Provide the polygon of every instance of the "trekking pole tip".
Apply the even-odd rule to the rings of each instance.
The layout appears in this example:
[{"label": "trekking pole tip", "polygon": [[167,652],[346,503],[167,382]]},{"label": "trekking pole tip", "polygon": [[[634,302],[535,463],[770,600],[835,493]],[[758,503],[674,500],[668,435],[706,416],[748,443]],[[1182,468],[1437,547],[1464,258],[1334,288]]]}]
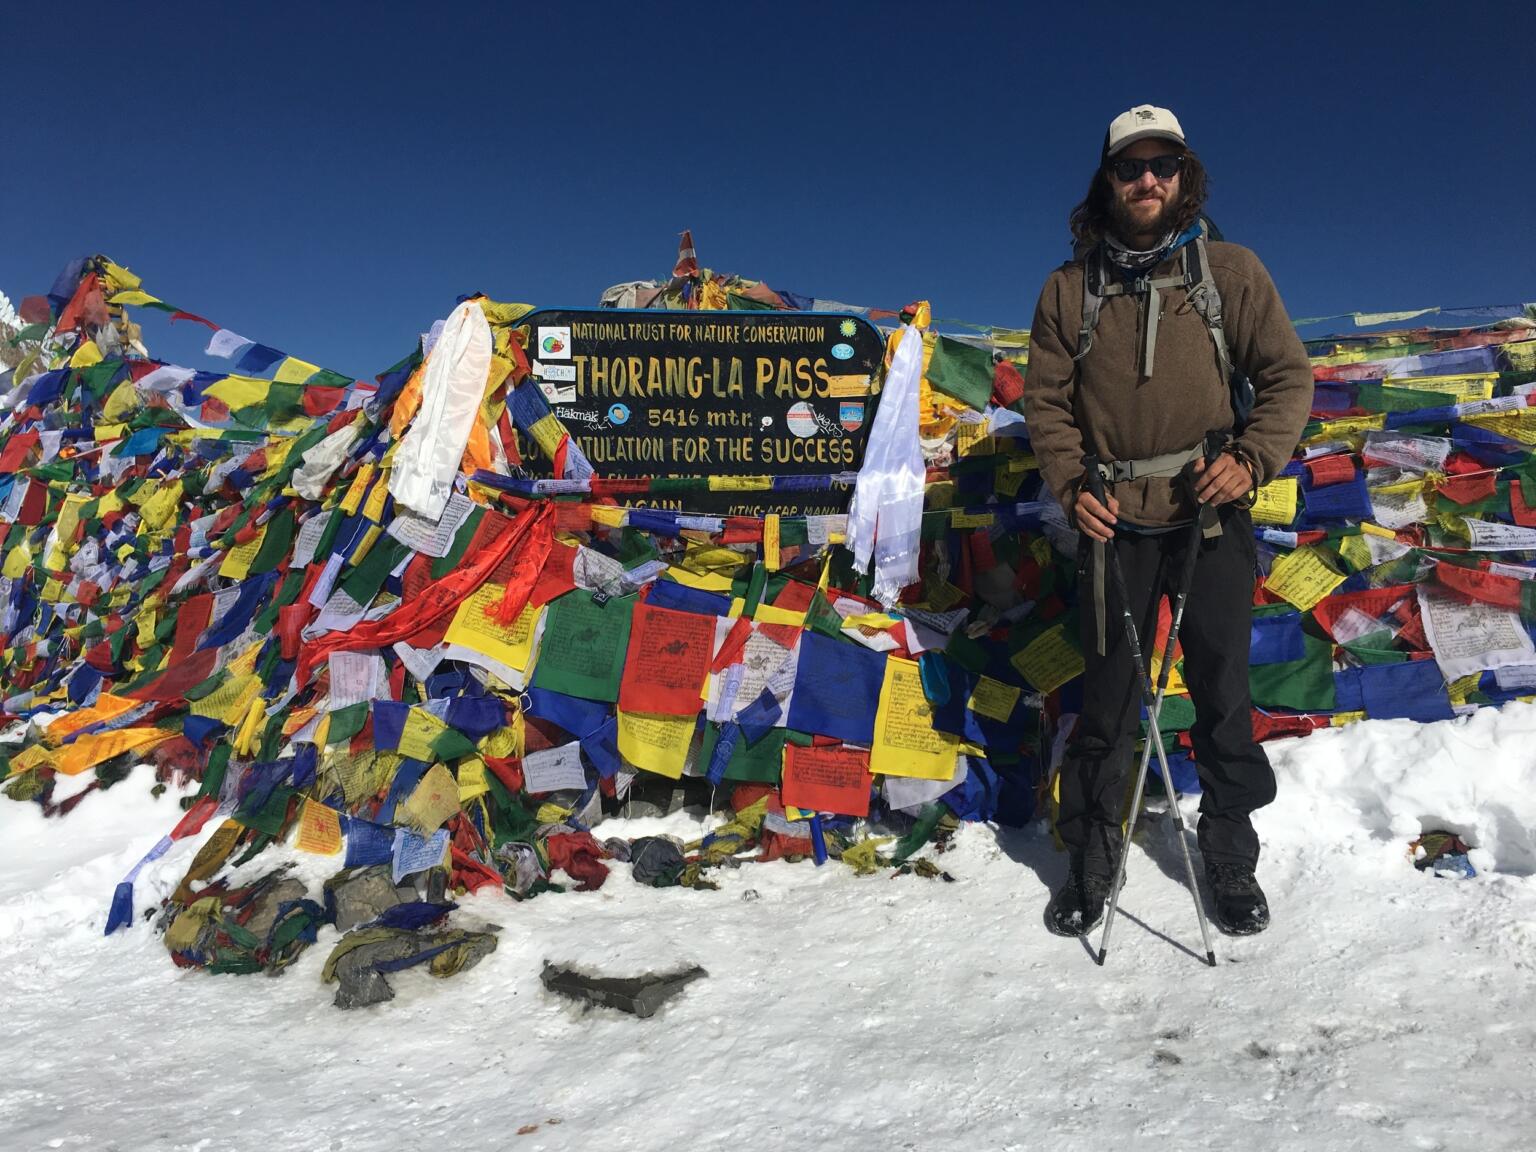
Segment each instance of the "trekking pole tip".
[{"label": "trekking pole tip", "polygon": [[1213,950],[1208,950],[1206,956],[1208,966],[1214,968],[1218,965]]},{"label": "trekking pole tip", "polygon": [[1106,954],[1106,949],[1101,945],[1096,957],[1096,964],[1101,967],[1105,966]]}]

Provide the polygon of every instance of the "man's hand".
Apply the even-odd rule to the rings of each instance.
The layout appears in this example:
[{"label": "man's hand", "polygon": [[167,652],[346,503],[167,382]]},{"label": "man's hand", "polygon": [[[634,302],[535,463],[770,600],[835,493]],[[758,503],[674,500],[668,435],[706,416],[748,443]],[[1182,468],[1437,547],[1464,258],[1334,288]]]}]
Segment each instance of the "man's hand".
[{"label": "man's hand", "polygon": [[1113,495],[1107,494],[1108,508],[1101,503],[1085,488],[1076,495],[1072,512],[1078,529],[1097,541],[1106,542],[1112,539],[1118,514],[1118,502]]},{"label": "man's hand", "polygon": [[1254,487],[1254,478],[1247,466],[1231,453],[1223,452],[1209,465],[1203,460],[1196,460],[1193,466],[1196,479],[1195,494],[1199,503],[1224,504],[1247,494]]}]

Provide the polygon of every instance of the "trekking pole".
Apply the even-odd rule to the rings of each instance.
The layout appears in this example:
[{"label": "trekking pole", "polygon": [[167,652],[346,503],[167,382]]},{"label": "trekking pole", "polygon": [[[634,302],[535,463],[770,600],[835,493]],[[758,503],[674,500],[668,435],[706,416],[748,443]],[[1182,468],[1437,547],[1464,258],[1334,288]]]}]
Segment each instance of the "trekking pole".
[{"label": "trekking pole", "polygon": [[[1172,647],[1180,627],[1198,553],[1206,507],[1201,505],[1192,524],[1172,613],[1172,619],[1155,693],[1147,672],[1122,567],[1112,544],[1108,550],[1111,572],[1122,609],[1122,620],[1148,718],[1148,736],[1145,740],[1132,799],[1131,812],[1121,850],[1097,959],[1099,966],[1105,963],[1110,935],[1124,881],[1132,839],[1139,811],[1152,752],[1155,748],[1163,781],[1174,817],[1176,831],[1184,859],[1187,884],[1195,905],[1207,962],[1213,968],[1216,963],[1180,811],[1158,725],[1172,665]],[[1084,457],[1088,489],[1101,504],[1108,507],[1096,456]],[[1203,450],[1207,464],[1220,452],[1220,439],[1208,436]]]}]

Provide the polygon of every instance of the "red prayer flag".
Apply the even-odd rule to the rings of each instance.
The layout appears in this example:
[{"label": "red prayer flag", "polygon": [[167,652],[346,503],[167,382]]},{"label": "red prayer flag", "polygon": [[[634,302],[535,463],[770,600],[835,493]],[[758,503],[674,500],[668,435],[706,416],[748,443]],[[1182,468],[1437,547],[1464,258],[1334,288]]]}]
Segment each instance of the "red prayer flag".
[{"label": "red prayer flag", "polygon": [[993,398],[999,407],[1008,407],[1022,399],[1024,388],[1024,381],[1016,366],[1006,361],[999,361],[994,365]]},{"label": "red prayer flag", "polygon": [[1517,525],[1525,527],[1536,526],[1536,507],[1527,503],[1523,494],[1523,489],[1519,479],[1512,479],[1510,487],[1510,504],[1512,518]]},{"label": "red prayer flag", "polygon": [[1518,611],[1522,602],[1522,581],[1516,578],[1445,563],[1437,562],[1434,569],[1434,576],[1439,583],[1464,597],[1503,608]]},{"label": "red prayer flag", "polygon": [[40,432],[36,430],[25,430],[14,433],[0,452],[0,474],[14,473],[22,467],[30,450],[40,443]]},{"label": "red prayer flag", "polygon": [[1306,462],[1310,480],[1314,486],[1324,486],[1353,480],[1357,474],[1353,458],[1347,454],[1337,454],[1320,457]]},{"label": "red prayer flag", "polygon": [[868,752],[844,745],[804,747],[787,743],[784,750],[784,767],[781,791],[784,804],[809,810],[858,817],[868,816],[871,779]]},{"label": "red prayer flag", "polygon": [[[508,555],[541,527],[547,532],[552,513],[552,505],[531,506],[509,523],[488,511],[483,520],[497,522],[498,533],[467,563],[427,587],[380,620],[358,624],[348,632],[329,633],[302,648],[297,671],[297,684],[306,684],[317,665],[326,660],[332,652],[380,647],[417,636],[441,620],[445,622],[460,603],[478,588]],[[516,610],[520,613],[537,571],[531,573]],[[510,583],[507,595],[513,595]]]},{"label": "red prayer flag", "polygon": [[678,252],[678,258],[673,270],[673,277],[696,277],[699,271],[693,239],[690,230],[685,230],[681,235]]},{"label": "red prayer flag", "polygon": [[681,716],[695,715],[704,706],[700,694],[712,660],[716,617],[655,607],[637,600],[633,608],[631,635],[620,686],[618,706],[623,711]]}]

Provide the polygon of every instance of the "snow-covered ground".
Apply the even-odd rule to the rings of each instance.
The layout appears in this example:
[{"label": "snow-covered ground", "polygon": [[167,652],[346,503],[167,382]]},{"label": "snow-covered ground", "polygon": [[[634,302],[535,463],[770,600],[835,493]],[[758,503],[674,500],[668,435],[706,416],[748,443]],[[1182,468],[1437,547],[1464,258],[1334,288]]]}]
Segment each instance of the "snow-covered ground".
[{"label": "snow-covered ground", "polygon": [[[1083,1149],[1532,1150],[1536,1134],[1536,706],[1517,705],[1431,726],[1376,721],[1268,746],[1282,781],[1281,799],[1259,817],[1275,926],[1259,938],[1217,941],[1218,969],[1196,962],[1197,928],[1165,820],[1152,827],[1135,856],[1108,966],[1096,968],[1082,942],[1047,935],[1041,913],[1064,868],[1045,831],[967,827],[942,862],[957,881],[855,876],[847,867],[775,863],[722,873],[720,892],[642,889],[620,864],[602,890],[515,904],[498,894],[469,899],[455,921],[503,924],[498,950],[475,969],[443,982],[413,970],[393,976],[395,1002],[346,1013],[318,979],[334,930],[279,979],[178,971],[147,924],[106,939],[100,934],[114,883],[176,819],[172,797],[150,798],[145,770],[54,823],[35,806],[0,800],[1,1149],[422,1149]],[[576,1008],[543,992],[537,977],[545,959],[598,966],[616,975],[696,961],[710,972],[650,1020]],[[1454,827],[1478,844],[1476,880],[1437,879],[1413,869],[1404,850],[1421,825]],[[139,909],[171,890],[196,847],[185,842],[139,879]],[[697,819],[681,816],[602,829],[634,836],[663,826],[696,835]],[[316,887],[338,861],[304,856],[299,866]]]}]

